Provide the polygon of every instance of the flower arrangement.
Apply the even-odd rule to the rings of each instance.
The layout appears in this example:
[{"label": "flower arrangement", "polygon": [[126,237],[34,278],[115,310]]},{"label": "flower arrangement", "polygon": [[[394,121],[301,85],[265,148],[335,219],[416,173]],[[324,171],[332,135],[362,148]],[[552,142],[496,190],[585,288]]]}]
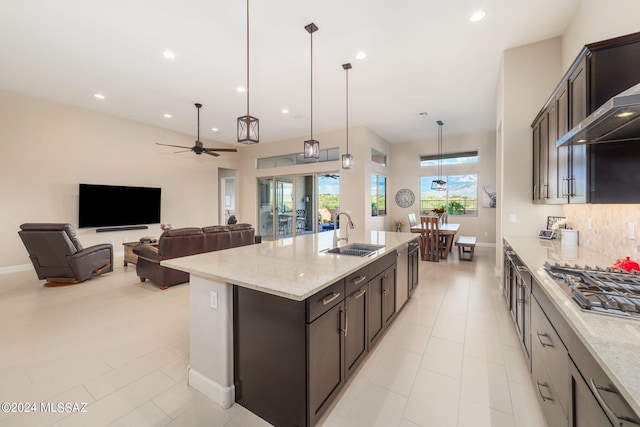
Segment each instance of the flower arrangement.
[{"label": "flower arrangement", "polygon": [[445,212],[445,208],[443,207],[438,207],[440,208],[436,208],[432,209],[432,213],[433,212],[439,217],[441,217]]},{"label": "flower arrangement", "polygon": [[172,229],[173,228],[172,224],[160,224],[160,228],[164,231],[167,231]]},{"label": "flower arrangement", "polygon": [[399,231],[404,224],[404,219],[400,219],[398,220],[394,220],[393,223],[394,228],[395,226],[396,231]]}]

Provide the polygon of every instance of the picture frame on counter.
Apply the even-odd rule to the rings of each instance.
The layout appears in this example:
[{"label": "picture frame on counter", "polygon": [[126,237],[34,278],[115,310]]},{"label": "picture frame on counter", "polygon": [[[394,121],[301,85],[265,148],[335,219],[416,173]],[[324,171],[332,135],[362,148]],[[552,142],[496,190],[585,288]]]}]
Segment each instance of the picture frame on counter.
[{"label": "picture frame on counter", "polygon": [[[547,230],[551,230],[556,222],[566,219],[566,217],[552,216],[548,216],[547,219],[547,224],[546,228]],[[562,224],[557,228],[566,228],[566,224]]]}]

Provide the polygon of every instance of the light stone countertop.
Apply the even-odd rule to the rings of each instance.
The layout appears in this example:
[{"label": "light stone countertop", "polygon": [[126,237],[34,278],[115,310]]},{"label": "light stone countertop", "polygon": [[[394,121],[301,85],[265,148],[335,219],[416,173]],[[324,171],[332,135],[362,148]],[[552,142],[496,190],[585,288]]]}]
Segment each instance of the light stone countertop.
[{"label": "light stone countertop", "polygon": [[232,284],[287,298],[301,301],[364,266],[417,238],[417,234],[376,231],[365,233],[349,232],[349,243],[341,241],[339,246],[354,243],[360,243],[386,245],[372,256],[362,257],[327,253],[322,251],[332,247],[333,231],[273,241],[263,241],[262,243],[161,261],[161,265],[184,271],[205,279]]},{"label": "light stone countertop", "polygon": [[614,264],[616,260],[610,256],[585,249],[579,246],[563,248],[560,241],[543,241],[535,237],[505,237],[505,239],[515,251],[552,302],[570,326],[619,390],[636,413],[640,415],[640,376],[637,371],[640,366],[640,320],[620,318],[582,311],[567,295],[554,280],[550,278],[542,267],[545,262],[564,264],[606,268]]}]

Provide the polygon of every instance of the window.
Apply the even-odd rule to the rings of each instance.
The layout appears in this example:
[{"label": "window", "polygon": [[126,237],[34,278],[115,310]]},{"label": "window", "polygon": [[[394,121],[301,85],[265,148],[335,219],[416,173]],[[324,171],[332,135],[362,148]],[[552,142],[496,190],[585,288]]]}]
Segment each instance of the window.
[{"label": "window", "polygon": [[[442,166],[447,165],[467,163],[478,163],[478,151],[468,151],[470,152],[446,153],[442,153]],[[437,166],[440,156],[436,154],[437,155],[424,155],[420,156],[420,166]]]},{"label": "window", "polygon": [[387,160],[387,156],[385,154],[378,151],[372,148],[371,153],[371,161],[386,167]]},{"label": "window", "polygon": [[420,178],[421,189],[420,208],[420,214],[425,215],[430,211],[435,208],[445,207],[449,215],[466,216],[477,216],[478,211],[477,208],[478,195],[477,184],[477,174],[464,174],[462,175],[455,175],[443,176],[443,179],[447,181],[447,190],[443,191],[431,190],[431,182],[439,177],[435,176],[424,176]]},{"label": "window", "polygon": [[294,153],[264,158],[257,159],[257,169],[281,167],[311,163],[315,163],[331,161],[336,161],[340,159],[339,150],[338,148],[331,148],[329,149],[320,150],[319,159],[305,159],[302,153]]},{"label": "window", "polygon": [[386,176],[375,174],[371,174],[371,216],[382,216],[386,215]]}]

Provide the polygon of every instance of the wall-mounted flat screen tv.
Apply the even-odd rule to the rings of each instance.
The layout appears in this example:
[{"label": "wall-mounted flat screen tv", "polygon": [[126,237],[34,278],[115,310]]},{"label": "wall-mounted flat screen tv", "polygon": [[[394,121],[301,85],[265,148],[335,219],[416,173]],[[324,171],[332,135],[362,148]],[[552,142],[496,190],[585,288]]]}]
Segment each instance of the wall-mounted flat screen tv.
[{"label": "wall-mounted flat screen tv", "polygon": [[108,227],[128,226],[160,223],[161,205],[161,188],[120,186],[87,184],[79,184],[79,228]]}]

